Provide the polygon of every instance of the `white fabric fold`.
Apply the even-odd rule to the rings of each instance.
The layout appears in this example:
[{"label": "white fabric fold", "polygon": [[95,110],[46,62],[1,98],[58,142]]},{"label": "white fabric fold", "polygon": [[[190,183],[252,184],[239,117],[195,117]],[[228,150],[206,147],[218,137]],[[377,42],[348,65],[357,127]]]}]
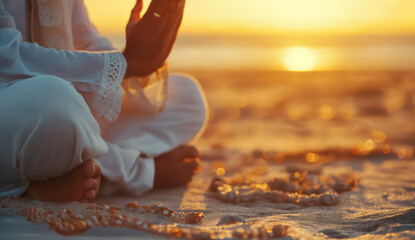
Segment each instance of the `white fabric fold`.
[{"label": "white fabric fold", "polygon": [[[124,114],[119,115],[123,97],[120,84],[125,73],[126,62],[121,52],[115,51],[109,41],[102,38],[90,22],[82,0],[66,0],[67,9],[71,7],[73,48],[77,50],[97,50],[105,52],[70,51],[54,49],[60,47],[44,41],[45,46],[28,42],[22,22],[25,0],[0,0],[0,99],[0,126],[2,127],[0,137],[0,193],[5,194],[20,194],[27,186],[28,180],[44,180],[61,176],[80,164],[86,159],[94,158],[102,168],[104,177],[103,194],[116,191],[134,195],[138,195],[152,188],[154,179],[154,157],[198,138],[205,127],[207,116],[206,100],[197,82],[187,76],[181,75],[174,75],[165,80],[152,95],[151,89],[136,88],[143,93],[137,99],[134,94],[123,103]],[[92,117],[91,113],[114,124],[108,126],[108,134],[102,139],[96,119]],[[141,103],[146,101],[147,106],[154,111],[147,115],[134,102]],[[29,131],[38,134],[36,138],[28,138],[26,135]],[[28,109],[34,110],[34,106],[40,111],[28,115]],[[45,129],[32,128],[34,123]],[[141,158],[140,153],[144,153],[150,158]],[[56,131],[47,127],[56,125]],[[47,0],[33,2],[47,3]],[[170,85],[167,92],[167,79]]]},{"label": "white fabric fold", "polygon": [[136,149],[124,149],[115,144],[107,142],[109,150],[108,153],[97,159],[97,161],[101,168],[104,177],[102,186],[100,192],[101,197],[116,194],[123,194],[135,196],[140,195],[153,188],[154,176],[155,171],[154,160],[150,158],[144,158],[140,157],[140,152]]},{"label": "white fabric fold", "polygon": [[146,77],[142,78],[133,77],[125,79],[122,84],[125,94],[128,99],[129,103],[134,106],[129,110],[144,115],[154,115],[161,112],[164,108],[167,100],[169,73],[168,65],[164,64],[163,66],[153,73]]}]

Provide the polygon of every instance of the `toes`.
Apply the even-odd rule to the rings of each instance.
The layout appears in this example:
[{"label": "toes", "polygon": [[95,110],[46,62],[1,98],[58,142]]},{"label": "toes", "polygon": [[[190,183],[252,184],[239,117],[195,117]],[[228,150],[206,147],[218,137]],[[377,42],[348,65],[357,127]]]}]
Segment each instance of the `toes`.
[{"label": "toes", "polygon": [[196,147],[188,145],[183,145],[179,147],[176,150],[177,157],[182,159],[185,158],[198,158],[200,157],[200,153]]},{"label": "toes", "polygon": [[184,163],[184,166],[183,167],[186,172],[194,172],[200,165],[200,160],[198,159],[186,159]]},{"label": "toes", "polygon": [[181,162],[184,160],[182,159],[191,158],[200,158],[201,155],[197,148],[193,146],[187,145],[182,145],[171,151],[163,154],[155,158],[156,161],[163,161],[167,160],[168,161]]},{"label": "toes", "polygon": [[97,163],[93,160],[92,161],[91,159],[84,162],[82,168],[83,166],[83,176],[86,178],[94,178],[96,179],[100,177],[101,175],[101,169]]},{"label": "toes", "polygon": [[101,176],[101,169],[99,165],[94,161],[95,169],[95,173],[93,177],[96,179]]},{"label": "toes", "polygon": [[90,179],[85,180],[84,185],[84,189],[88,190],[93,189],[95,190],[98,186],[98,182],[97,180],[93,178],[88,178]]},{"label": "toes", "polygon": [[96,195],[96,191],[92,189],[88,190],[84,192],[84,197],[86,200],[90,200],[94,199]]},{"label": "toes", "polygon": [[83,176],[86,178],[90,178],[94,177],[94,176],[96,172],[96,165],[94,161],[92,160],[87,160],[82,164],[83,172]]}]

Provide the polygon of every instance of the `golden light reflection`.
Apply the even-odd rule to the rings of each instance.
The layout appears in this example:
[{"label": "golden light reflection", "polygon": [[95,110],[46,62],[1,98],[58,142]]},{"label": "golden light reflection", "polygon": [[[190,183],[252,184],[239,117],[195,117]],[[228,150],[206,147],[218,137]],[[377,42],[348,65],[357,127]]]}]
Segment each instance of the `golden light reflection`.
[{"label": "golden light reflection", "polygon": [[224,168],[219,168],[216,170],[216,174],[219,176],[224,176],[226,172]]},{"label": "golden light reflection", "polygon": [[314,153],[307,153],[306,156],[306,161],[311,163],[316,162],[318,162],[320,158],[320,156],[318,154]]},{"label": "golden light reflection", "polygon": [[187,190],[184,192],[182,200],[180,204],[180,210],[196,210],[202,211],[206,210],[205,195],[203,194],[197,194],[199,193],[199,189],[202,189],[203,181],[203,179],[199,178],[194,178],[189,184]]},{"label": "golden light reflection", "polygon": [[266,183],[262,183],[264,184],[250,184],[250,188],[257,189],[259,189],[263,191],[267,191],[269,188],[268,184]]},{"label": "golden light reflection", "polygon": [[399,159],[403,159],[405,158],[409,159],[413,158],[414,154],[414,149],[409,147],[402,147],[398,149],[396,155],[397,153],[397,155]]},{"label": "golden light reflection", "polygon": [[374,141],[372,139],[368,139],[365,143],[364,146],[365,144],[365,149],[369,151],[373,150],[374,146]]},{"label": "golden light reflection", "polygon": [[287,49],[284,53],[284,57],[283,59],[285,67],[289,70],[294,71],[310,71],[315,69],[317,58],[315,51],[310,48],[306,47],[292,47]]}]

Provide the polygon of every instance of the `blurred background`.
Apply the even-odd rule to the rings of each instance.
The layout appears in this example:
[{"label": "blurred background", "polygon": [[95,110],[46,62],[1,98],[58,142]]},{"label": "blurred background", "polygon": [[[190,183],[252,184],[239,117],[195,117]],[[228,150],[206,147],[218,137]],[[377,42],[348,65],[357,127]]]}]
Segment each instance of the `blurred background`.
[{"label": "blurred background", "polygon": [[[313,71],[330,70],[410,70],[415,68],[415,2],[411,0],[351,0],[347,1],[335,0],[263,0],[259,1],[245,0],[194,0],[187,2],[186,10],[178,42],[170,59],[171,67],[179,69],[237,69]],[[115,6],[111,0],[86,0],[90,16],[102,34],[109,37],[121,49],[124,45],[124,28],[135,0],[118,1]],[[150,1],[145,1],[147,7]]]},{"label": "blurred background", "polygon": [[[177,42],[169,59],[171,70],[190,73],[200,81],[205,90],[211,109],[210,124],[200,144],[205,149],[217,151],[221,149],[237,149],[244,151],[304,152],[313,154],[307,161],[320,161],[318,152],[334,149],[338,152],[353,152],[350,157],[357,155],[369,155],[375,151],[385,154],[394,153],[400,158],[412,157],[415,143],[415,1],[411,0],[249,0],[188,0],[184,18]],[[119,49],[124,46],[124,28],[135,1],[85,0],[91,18],[101,33],[110,39]],[[144,1],[147,7],[150,1]]]}]

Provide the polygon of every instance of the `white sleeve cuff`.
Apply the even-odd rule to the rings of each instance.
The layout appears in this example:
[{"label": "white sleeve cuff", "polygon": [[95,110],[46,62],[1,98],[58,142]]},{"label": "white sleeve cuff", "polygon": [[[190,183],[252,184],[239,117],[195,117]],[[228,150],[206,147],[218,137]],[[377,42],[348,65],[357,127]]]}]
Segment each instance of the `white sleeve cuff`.
[{"label": "white sleeve cuff", "polygon": [[102,75],[102,79],[101,84],[97,92],[95,97],[92,102],[92,109],[97,116],[102,117],[112,123],[118,119],[119,114],[121,110],[121,105],[123,97],[123,92],[121,86],[127,67],[127,63],[122,53],[118,51],[111,52],[104,52],[104,65]]}]

